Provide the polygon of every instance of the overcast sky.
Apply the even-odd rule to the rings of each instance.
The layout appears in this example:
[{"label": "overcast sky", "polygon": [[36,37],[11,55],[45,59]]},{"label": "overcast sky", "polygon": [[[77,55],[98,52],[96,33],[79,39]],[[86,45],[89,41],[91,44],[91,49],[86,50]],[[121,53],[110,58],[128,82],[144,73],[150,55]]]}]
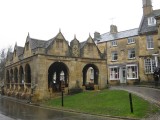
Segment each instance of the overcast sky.
[{"label": "overcast sky", "polygon": [[[109,31],[111,23],[117,25],[118,31],[122,31],[139,27],[140,22],[142,15],[142,0],[0,0],[0,49],[6,48],[10,45],[14,46],[16,42],[20,46],[24,47],[24,46],[28,32],[30,33],[30,37],[39,39],[44,40],[48,40],[56,36],[60,29],[65,38],[70,42],[74,38],[74,34],[76,34],[78,40],[83,41],[87,39],[90,33],[93,38],[94,32],[97,31],[101,33],[105,33]],[[160,0],[153,0],[153,9],[160,9]]]}]

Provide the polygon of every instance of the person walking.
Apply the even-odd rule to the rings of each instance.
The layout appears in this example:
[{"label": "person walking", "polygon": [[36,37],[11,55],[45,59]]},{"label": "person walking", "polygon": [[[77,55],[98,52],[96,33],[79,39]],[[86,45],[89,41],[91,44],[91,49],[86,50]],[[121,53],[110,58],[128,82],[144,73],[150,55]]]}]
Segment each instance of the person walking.
[{"label": "person walking", "polygon": [[160,74],[160,68],[158,67],[157,67],[154,72],[153,74],[155,83],[155,87],[158,87],[158,85]]}]

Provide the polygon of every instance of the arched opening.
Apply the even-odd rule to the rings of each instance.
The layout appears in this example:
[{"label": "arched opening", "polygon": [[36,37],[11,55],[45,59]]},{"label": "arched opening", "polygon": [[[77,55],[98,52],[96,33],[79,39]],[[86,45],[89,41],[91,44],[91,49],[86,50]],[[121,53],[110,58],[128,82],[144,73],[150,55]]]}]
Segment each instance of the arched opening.
[{"label": "arched opening", "polygon": [[18,69],[16,67],[14,70],[14,79],[15,83],[18,83]]},{"label": "arched opening", "polygon": [[26,64],[25,69],[25,82],[27,83],[31,83],[31,72],[30,65],[28,64]]},{"label": "arched opening", "polygon": [[87,90],[88,89],[93,90],[94,89],[94,85],[98,85],[98,79],[99,71],[97,67],[98,66],[96,66],[93,64],[87,64],[83,69],[82,73],[83,71],[83,86],[85,86]]},{"label": "arched opening", "polygon": [[56,62],[54,63],[49,67],[48,72],[48,88],[51,88],[52,90],[52,92],[60,92],[61,90],[61,86],[62,80],[65,85],[65,87],[68,87],[68,77],[69,79],[68,72],[68,68],[64,63],[60,62]]},{"label": "arched opening", "polygon": [[23,68],[24,67],[20,66],[19,71],[19,83],[22,84],[24,83],[24,73]]}]

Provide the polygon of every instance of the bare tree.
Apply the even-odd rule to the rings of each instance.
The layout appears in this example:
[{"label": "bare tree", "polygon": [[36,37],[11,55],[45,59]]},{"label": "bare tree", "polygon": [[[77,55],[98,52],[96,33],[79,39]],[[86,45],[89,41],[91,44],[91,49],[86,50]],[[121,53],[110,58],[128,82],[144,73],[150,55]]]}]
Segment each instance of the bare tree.
[{"label": "bare tree", "polygon": [[[0,83],[4,80],[5,72],[5,66],[7,53],[7,49],[4,49],[4,48],[0,50]],[[11,52],[12,51],[12,47],[10,45],[8,48],[8,52]]]}]

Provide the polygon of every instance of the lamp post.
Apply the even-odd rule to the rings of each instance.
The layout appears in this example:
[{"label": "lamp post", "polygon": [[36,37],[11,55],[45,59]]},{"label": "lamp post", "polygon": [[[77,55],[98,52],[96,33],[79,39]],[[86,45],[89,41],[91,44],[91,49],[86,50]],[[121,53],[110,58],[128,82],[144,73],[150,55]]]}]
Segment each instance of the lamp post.
[{"label": "lamp post", "polygon": [[63,95],[65,86],[64,79],[64,73],[65,72],[61,71],[60,76],[61,86],[62,98],[61,103],[62,101],[62,107],[64,106],[63,102],[64,104],[64,98],[63,100],[64,96]]}]

